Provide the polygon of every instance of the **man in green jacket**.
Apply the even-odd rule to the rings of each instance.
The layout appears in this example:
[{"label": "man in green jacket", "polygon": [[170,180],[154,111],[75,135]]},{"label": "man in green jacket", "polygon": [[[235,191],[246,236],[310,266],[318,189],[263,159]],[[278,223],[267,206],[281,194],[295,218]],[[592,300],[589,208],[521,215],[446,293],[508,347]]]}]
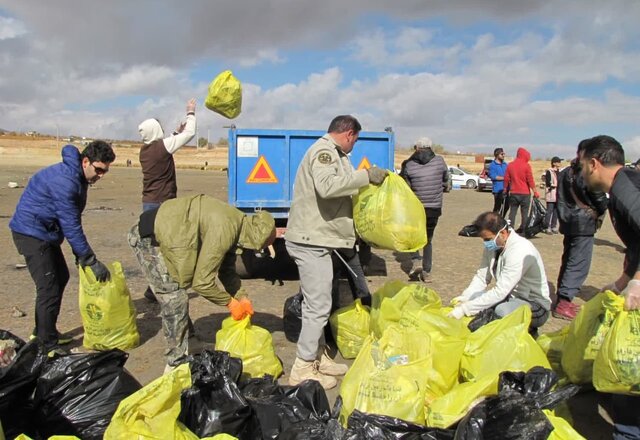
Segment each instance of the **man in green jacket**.
[{"label": "man in green jacket", "polygon": [[275,221],[267,211],[260,211],[254,215],[249,216],[226,203],[205,195],[198,195],[167,200],[157,209],[146,211],[141,215],[138,223],[132,227],[128,237],[131,246],[150,285],[156,294],[161,307],[163,330],[168,346],[165,352],[168,368],[175,366],[180,358],[189,352],[187,333],[189,314],[187,289],[191,288],[199,294],[215,304],[228,307],[234,319],[239,320],[254,313],[251,303],[241,288],[241,281],[235,270],[236,249],[240,248],[258,250],[270,246],[275,238]]}]

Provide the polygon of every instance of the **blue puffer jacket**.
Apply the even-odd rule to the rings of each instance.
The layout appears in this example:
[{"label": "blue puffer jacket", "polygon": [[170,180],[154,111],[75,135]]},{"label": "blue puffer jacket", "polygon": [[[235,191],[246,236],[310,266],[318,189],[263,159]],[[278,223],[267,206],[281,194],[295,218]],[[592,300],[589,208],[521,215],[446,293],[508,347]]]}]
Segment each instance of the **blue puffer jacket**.
[{"label": "blue puffer jacket", "polygon": [[34,174],[29,181],[19,201],[14,214],[9,224],[9,228],[15,232],[49,242],[61,244],[66,237],[76,257],[83,257],[93,252],[88,243],[82,228],[81,216],[86,204],[88,184],[85,178],[81,164],[81,154],[74,145],[66,145],[62,150],[62,162],[43,169]]}]

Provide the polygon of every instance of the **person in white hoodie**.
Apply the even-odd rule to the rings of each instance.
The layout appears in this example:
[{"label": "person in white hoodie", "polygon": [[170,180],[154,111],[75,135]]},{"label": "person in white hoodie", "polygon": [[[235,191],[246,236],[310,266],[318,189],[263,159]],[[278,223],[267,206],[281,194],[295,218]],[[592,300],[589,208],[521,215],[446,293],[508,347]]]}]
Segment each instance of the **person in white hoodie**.
[{"label": "person in white hoodie", "polygon": [[195,110],[196,102],[194,98],[187,102],[186,109],[187,113],[186,120],[169,136],[165,138],[163,130],[159,121],[153,118],[144,121],[137,127],[144,144],[140,150],[139,159],[141,164],[143,176],[143,211],[158,208],[162,202],[177,197],[176,175],[173,154],[186,144],[194,137],[196,130],[196,123]]},{"label": "person in white hoodie", "polygon": [[[540,253],[530,241],[518,235],[498,213],[486,212],[477,217],[474,223],[484,243],[484,251],[480,266],[468,287],[451,302],[455,306],[448,316],[459,319],[465,316],[473,316],[486,309],[493,308],[496,316],[502,318],[523,305],[527,305],[531,308],[532,316],[530,331],[533,332],[547,321],[550,314],[551,300],[544,267]],[[493,287],[488,287],[492,280],[496,281]]]}]

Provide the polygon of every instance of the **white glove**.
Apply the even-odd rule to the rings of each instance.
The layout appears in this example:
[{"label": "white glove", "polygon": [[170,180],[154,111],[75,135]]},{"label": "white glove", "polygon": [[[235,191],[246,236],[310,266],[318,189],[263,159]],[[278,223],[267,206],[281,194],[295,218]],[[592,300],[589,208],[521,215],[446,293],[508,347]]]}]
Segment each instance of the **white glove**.
[{"label": "white glove", "polygon": [[640,280],[631,279],[626,287],[621,294],[626,297],[624,309],[627,310],[636,310],[640,309]]},{"label": "white glove", "polygon": [[458,320],[462,318],[465,315],[463,310],[462,307],[458,306],[459,307],[455,307],[447,316]]},{"label": "white glove", "polygon": [[602,292],[605,291],[609,290],[617,294],[620,294],[620,291],[617,286],[615,281],[605,286],[601,289]]}]

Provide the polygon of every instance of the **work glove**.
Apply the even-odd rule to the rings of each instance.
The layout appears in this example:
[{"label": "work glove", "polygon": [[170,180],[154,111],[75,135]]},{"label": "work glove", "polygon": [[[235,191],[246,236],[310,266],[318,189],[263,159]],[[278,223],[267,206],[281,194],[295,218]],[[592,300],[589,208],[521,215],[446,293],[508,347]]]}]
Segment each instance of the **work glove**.
[{"label": "work glove", "polygon": [[231,315],[234,320],[238,321],[243,319],[245,315],[245,311],[243,306],[240,301],[234,298],[231,298],[230,302],[226,305],[229,310]]},{"label": "work glove", "polygon": [[534,197],[536,198],[540,198],[540,194],[536,191],[534,191]]},{"label": "work glove", "polygon": [[191,113],[195,113],[196,105],[196,101],[194,97],[187,102],[186,109],[187,114]]},{"label": "work glove", "polygon": [[624,308],[629,311],[634,310],[640,309],[640,280],[631,279],[626,287],[621,294],[626,298]]},{"label": "work glove", "polygon": [[244,297],[239,300],[239,302],[243,309],[245,313],[245,316],[252,316],[254,315],[254,311],[251,300],[247,297]]},{"label": "work glove", "polygon": [[93,273],[95,277],[98,282],[104,282],[110,280],[110,273],[106,265],[105,265],[97,259],[93,253],[92,253],[82,257],[78,258],[78,263],[83,269],[89,267]]},{"label": "work glove", "polygon": [[451,299],[450,304],[450,305],[455,306],[462,303],[466,301],[468,299],[464,296],[462,294]]},{"label": "work glove", "polygon": [[461,306],[457,306],[447,315],[448,317],[453,318],[458,320],[462,318],[465,315],[463,310]]},{"label": "work glove", "polygon": [[369,181],[372,184],[376,185],[380,185],[384,180],[388,174],[388,171],[375,166],[374,166],[367,169]]}]

